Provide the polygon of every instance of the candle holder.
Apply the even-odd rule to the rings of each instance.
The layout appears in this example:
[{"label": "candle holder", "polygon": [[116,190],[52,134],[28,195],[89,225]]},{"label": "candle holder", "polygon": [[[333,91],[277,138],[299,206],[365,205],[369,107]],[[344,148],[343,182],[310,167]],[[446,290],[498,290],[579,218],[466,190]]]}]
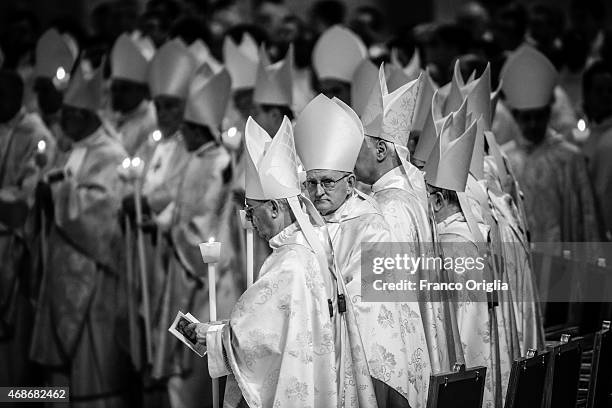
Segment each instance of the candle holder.
[{"label": "candle holder", "polygon": [[[215,241],[214,237],[211,237],[208,242],[200,243],[199,246],[203,261],[207,264],[208,268],[209,300],[209,319],[212,323],[217,320],[216,303],[216,266],[220,258],[222,243]],[[219,408],[219,386],[218,379],[214,378],[212,380],[213,408]]]},{"label": "candle holder", "polygon": [[216,263],[219,261],[221,252],[221,242],[217,242],[213,240],[209,240],[208,242],[198,244],[204,263]]}]

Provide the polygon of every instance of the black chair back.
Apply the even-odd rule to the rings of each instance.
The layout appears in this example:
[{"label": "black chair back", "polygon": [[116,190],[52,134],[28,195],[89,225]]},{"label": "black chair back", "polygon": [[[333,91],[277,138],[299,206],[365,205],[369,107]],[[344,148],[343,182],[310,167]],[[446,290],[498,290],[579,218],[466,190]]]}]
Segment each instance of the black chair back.
[{"label": "black chair back", "polygon": [[545,400],[542,406],[544,408],[576,408],[582,353],[582,345],[579,338],[570,341],[570,335],[562,335],[561,342],[548,346],[550,353],[550,361],[545,386]]},{"label": "black chair back", "polygon": [[485,380],[487,372],[486,367],[479,366],[472,368],[466,370],[464,365],[457,364],[454,368],[453,372],[436,374],[430,376],[430,380],[427,404],[427,408],[454,408],[458,407],[467,408],[481,408],[483,399]]},{"label": "black chair back", "polygon": [[539,354],[534,350],[529,350],[527,357],[521,358],[514,361],[512,365],[511,373],[504,406],[506,408],[541,408],[544,397],[545,382],[550,360],[550,352],[546,351]]},{"label": "black chair back", "polygon": [[587,404],[587,408],[607,408],[612,406],[612,334],[610,328],[610,321],[604,321],[602,330],[596,332],[595,337],[593,351],[593,359],[592,363]]}]

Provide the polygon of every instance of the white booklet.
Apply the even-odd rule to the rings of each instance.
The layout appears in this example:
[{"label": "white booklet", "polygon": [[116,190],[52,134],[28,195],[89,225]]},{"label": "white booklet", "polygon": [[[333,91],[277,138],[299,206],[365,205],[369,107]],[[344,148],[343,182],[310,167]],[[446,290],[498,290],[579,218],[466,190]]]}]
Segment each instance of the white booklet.
[{"label": "white booklet", "polygon": [[203,358],[206,354],[206,347],[202,344],[198,344],[196,337],[190,337],[185,331],[186,326],[192,323],[201,323],[189,313],[185,314],[179,311],[172,325],[168,330],[176,337],[199,356]]}]

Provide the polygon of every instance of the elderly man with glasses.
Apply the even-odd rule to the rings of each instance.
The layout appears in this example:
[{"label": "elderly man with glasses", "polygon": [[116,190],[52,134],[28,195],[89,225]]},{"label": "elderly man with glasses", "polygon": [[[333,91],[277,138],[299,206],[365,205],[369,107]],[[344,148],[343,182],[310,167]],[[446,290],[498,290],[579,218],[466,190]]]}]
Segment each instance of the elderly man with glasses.
[{"label": "elderly man with glasses", "polygon": [[[402,314],[403,302],[362,302],[362,244],[393,242],[390,228],[374,200],[355,188],[356,180],[353,172],[364,138],[364,131],[360,120],[354,111],[338,99],[331,100],[321,94],[309,103],[299,116],[295,129],[296,149],[306,171],[305,189],[314,205],[326,221],[334,253],[334,259],[338,274],[346,283],[348,297],[345,301],[357,311],[356,329],[361,335],[379,407],[424,407],[430,368],[430,363],[420,315],[406,316]],[[374,250],[387,252],[382,244]],[[370,279],[363,270],[364,281]]]}]

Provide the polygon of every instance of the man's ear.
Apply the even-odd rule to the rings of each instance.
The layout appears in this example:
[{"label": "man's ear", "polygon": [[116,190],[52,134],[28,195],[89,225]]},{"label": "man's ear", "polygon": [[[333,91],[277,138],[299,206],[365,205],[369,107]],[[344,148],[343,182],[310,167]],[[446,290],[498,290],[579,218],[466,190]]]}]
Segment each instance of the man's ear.
[{"label": "man's ear", "polygon": [[356,182],[356,177],[354,174],[350,174],[347,178],[347,194],[351,194],[352,193],[354,188],[355,188]]},{"label": "man's ear", "polygon": [[442,193],[443,192],[438,191],[433,194],[433,199],[434,197],[433,203],[434,211],[437,212],[441,210],[444,207],[445,203],[444,197]]},{"label": "man's ear", "polygon": [[378,162],[380,162],[384,161],[388,154],[388,148],[387,143],[386,141],[382,139],[378,139],[376,143],[376,157]]}]

